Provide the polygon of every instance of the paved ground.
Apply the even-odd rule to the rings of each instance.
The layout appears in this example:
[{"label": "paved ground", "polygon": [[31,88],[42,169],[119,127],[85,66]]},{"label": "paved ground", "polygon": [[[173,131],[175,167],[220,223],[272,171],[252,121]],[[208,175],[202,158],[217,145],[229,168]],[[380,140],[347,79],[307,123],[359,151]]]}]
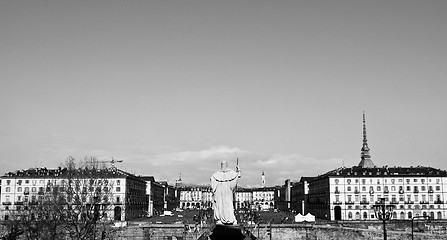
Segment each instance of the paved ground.
[{"label": "paved ground", "polygon": [[[151,223],[156,224],[156,223],[165,224],[171,224],[175,223],[190,224],[196,223],[196,220],[198,220],[198,216],[203,215],[201,216],[207,215],[207,219],[210,219],[210,216],[212,216],[212,213],[208,212],[208,216],[204,211],[200,212],[197,210],[185,210],[183,211],[172,211],[173,215],[171,216],[155,216],[148,218],[141,218],[135,221],[142,221]],[[256,213],[259,218],[260,223],[293,223],[294,219],[294,214],[286,212],[262,211],[256,211],[251,213],[252,215]],[[239,213],[237,214],[243,215],[243,213]]]}]

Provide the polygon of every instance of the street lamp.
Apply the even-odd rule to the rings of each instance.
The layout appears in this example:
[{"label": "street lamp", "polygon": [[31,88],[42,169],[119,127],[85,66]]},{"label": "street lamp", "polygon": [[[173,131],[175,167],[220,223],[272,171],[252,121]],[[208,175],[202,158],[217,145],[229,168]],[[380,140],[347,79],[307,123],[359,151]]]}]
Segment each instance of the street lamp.
[{"label": "street lamp", "polygon": [[373,205],[373,208],[375,213],[375,217],[383,222],[383,230],[384,240],[387,240],[386,227],[386,221],[390,220],[392,217],[393,210],[395,207],[395,205],[386,205],[385,202],[385,198],[380,198],[380,203],[378,204]]},{"label": "street lamp", "polygon": [[413,240],[414,238],[414,219],[419,218],[425,218],[423,219],[428,218],[426,219],[430,220],[430,216],[423,215],[421,216],[416,216],[412,217],[411,224],[411,231],[412,229],[411,234],[412,238],[411,239]]}]

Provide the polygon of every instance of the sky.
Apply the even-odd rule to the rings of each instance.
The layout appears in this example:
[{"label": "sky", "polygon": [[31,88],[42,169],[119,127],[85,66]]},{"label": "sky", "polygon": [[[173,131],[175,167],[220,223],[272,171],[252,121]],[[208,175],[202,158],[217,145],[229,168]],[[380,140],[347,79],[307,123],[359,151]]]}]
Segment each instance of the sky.
[{"label": "sky", "polygon": [[429,166],[447,170],[447,27],[447,1],[437,0],[420,1],[406,0],[382,1],[342,0],[283,1],[247,0],[230,1],[100,0],[16,0],[0,2],[0,173],[36,167],[59,167],[69,155],[79,160],[91,155],[105,162],[113,158],[124,160],[117,167],[135,174],[153,176],[158,180],[176,181],[180,175],[184,183],[206,184],[213,173],[219,169],[221,160],[229,161],[229,168],[235,168],[237,158],[243,174],[239,184],[243,186],[260,186],[263,170],[268,186],[283,184],[286,179],[297,181],[303,176],[315,176],[343,166],[350,167],[359,164],[362,144],[362,112],[366,114],[367,133],[372,161],[378,166]]}]

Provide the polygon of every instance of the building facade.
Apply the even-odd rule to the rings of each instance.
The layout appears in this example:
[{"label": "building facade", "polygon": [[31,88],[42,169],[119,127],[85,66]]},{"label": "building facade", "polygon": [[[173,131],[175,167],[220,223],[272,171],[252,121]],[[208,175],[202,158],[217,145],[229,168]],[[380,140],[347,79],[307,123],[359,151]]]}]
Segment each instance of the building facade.
[{"label": "building facade", "polygon": [[393,219],[411,219],[416,216],[429,216],[433,219],[447,219],[445,202],[447,198],[447,171],[424,166],[412,167],[378,167],[372,162],[366,135],[365,115],[363,113],[363,142],[361,150],[361,160],[357,166],[348,168],[342,167],[313,178],[303,179],[297,184],[292,186],[292,201],[299,205],[299,201],[303,202],[301,209],[306,212],[310,212],[318,218],[333,220],[375,220],[373,205],[380,203],[383,198],[386,204],[394,205]]},{"label": "building facade", "polygon": [[145,199],[145,182],[133,175],[115,168],[97,170],[94,177],[81,173],[73,177],[67,169],[61,169],[33,168],[26,170],[21,170],[7,173],[1,177],[0,196],[1,201],[0,212],[0,219],[5,220],[21,210],[43,202],[50,195],[59,194],[57,195],[67,197],[66,201],[71,204],[76,200],[70,199],[71,196],[80,198],[77,204],[95,204],[99,207],[108,209],[105,213],[108,219],[123,221],[133,219],[144,215],[144,210],[148,208]]}]

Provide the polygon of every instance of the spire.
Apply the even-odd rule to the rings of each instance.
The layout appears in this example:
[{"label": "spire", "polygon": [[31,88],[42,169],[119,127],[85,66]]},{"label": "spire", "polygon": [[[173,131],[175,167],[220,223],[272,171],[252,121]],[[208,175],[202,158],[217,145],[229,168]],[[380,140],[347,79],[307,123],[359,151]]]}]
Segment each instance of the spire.
[{"label": "spire", "polygon": [[367,141],[366,128],[365,114],[363,111],[363,144],[361,150],[361,160],[358,166],[361,167],[366,168],[375,167],[374,163],[371,161],[371,157],[369,153],[370,147],[369,149]]},{"label": "spire", "polygon": [[265,186],[265,175],[263,170],[261,178],[261,184],[264,189]]}]

